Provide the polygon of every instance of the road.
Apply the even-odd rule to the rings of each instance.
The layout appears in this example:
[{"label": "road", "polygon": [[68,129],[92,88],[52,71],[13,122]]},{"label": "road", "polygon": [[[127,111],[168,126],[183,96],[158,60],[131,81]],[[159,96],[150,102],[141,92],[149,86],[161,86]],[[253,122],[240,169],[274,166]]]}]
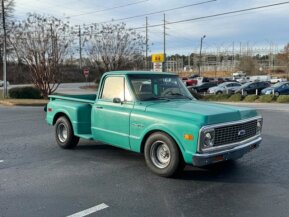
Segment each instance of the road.
[{"label": "road", "polygon": [[263,142],[260,148],[250,153],[234,163],[217,165],[209,168],[195,168],[187,166],[185,170],[179,177],[172,179],[161,178],[151,173],[146,166],[142,155],[123,150],[95,142],[82,140],[76,150],[62,150],[56,146],[52,127],[47,126],[44,120],[45,116],[42,108],[18,107],[0,107],[0,217],[39,216],[43,217],[68,216],[78,212],[95,210],[90,216],[142,216],[147,217],[156,216],[160,217],[193,216],[224,216],[245,217],[288,216],[289,210],[289,144],[289,111],[269,109],[261,109],[260,113],[264,116]]}]

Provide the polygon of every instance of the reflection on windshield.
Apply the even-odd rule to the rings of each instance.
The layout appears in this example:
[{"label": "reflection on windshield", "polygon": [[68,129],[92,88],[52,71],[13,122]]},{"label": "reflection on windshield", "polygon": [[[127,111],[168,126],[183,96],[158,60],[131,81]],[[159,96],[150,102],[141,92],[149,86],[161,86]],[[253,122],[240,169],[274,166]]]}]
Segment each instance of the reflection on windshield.
[{"label": "reflection on windshield", "polygon": [[141,74],[137,75],[129,75],[129,80],[133,89],[133,91],[138,99],[142,101],[155,100],[159,100],[182,99],[194,99],[178,77],[175,75],[148,75]]},{"label": "reflection on windshield", "polygon": [[281,82],[275,84],[271,87],[278,87],[284,84],[285,83],[279,83]]}]

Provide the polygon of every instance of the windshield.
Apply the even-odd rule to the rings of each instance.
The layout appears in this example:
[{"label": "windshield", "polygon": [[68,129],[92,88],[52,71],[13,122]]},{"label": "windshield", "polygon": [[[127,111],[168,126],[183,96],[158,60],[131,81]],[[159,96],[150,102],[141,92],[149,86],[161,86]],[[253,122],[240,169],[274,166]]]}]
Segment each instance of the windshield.
[{"label": "windshield", "polygon": [[253,83],[251,82],[250,82],[243,84],[241,87],[243,88],[248,86]]},{"label": "windshield", "polygon": [[137,74],[135,75],[129,75],[129,81],[132,87],[134,93],[137,99],[142,101],[151,100],[161,100],[166,99],[164,100],[173,99],[194,99],[178,76],[174,75],[159,75],[147,74],[149,75],[141,74]]},{"label": "windshield", "polygon": [[278,87],[279,87],[285,83],[278,82],[280,83],[273,84],[275,85],[271,86],[275,88]]},{"label": "windshield", "polygon": [[224,87],[228,85],[229,84],[231,83],[229,82],[225,82],[218,85],[220,87]]}]

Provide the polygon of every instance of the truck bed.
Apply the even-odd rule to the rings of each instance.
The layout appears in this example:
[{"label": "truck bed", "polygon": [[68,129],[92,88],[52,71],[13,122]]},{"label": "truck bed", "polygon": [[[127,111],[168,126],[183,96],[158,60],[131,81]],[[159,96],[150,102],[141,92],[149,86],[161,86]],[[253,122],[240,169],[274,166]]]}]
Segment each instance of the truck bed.
[{"label": "truck bed", "polygon": [[[60,94],[58,95],[49,95],[50,102],[48,104],[48,108],[50,106],[58,109],[54,109],[51,115],[53,116],[53,113],[58,113],[60,112],[66,114],[69,118],[73,127],[75,135],[82,138],[88,139],[92,139],[91,130],[91,111],[92,107],[95,102],[97,94],[91,94],[71,95]],[[51,125],[53,120],[49,119],[50,115],[48,113],[48,121]]]},{"label": "truck bed", "polygon": [[97,94],[89,94],[73,95],[60,94],[58,95],[49,95],[50,102],[56,99],[61,100],[72,101],[77,102],[81,102],[85,103],[94,104],[94,103],[96,99]]}]

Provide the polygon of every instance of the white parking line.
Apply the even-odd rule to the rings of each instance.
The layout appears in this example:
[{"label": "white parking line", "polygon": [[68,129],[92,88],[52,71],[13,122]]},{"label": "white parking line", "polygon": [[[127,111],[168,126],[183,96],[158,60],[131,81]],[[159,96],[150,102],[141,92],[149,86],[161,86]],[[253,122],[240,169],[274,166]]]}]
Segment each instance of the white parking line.
[{"label": "white parking line", "polygon": [[4,161],[5,160],[0,160],[0,163],[3,163]]},{"label": "white parking line", "polygon": [[98,205],[87,209],[71,215],[67,216],[68,217],[83,217],[91,214],[95,212],[97,212],[101,210],[110,207],[104,203],[103,203]]}]

